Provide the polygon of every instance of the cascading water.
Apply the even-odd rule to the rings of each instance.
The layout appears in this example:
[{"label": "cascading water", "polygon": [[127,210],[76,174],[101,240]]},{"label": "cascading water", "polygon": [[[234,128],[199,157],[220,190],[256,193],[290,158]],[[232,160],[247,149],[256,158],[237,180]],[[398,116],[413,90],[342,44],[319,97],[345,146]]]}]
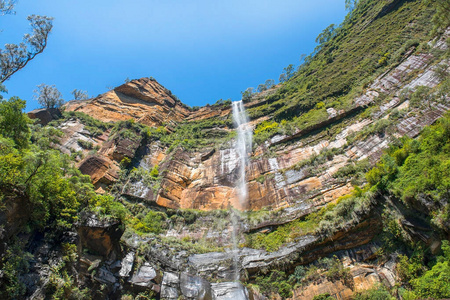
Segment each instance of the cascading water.
[{"label": "cascading water", "polygon": [[241,207],[245,207],[246,202],[248,197],[248,189],[246,179],[245,168],[248,163],[248,153],[252,151],[252,129],[249,123],[249,118],[245,110],[244,105],[241,99],[241,101],[232,102],[232,112],[233,120],[234,124],[237,129],[237,137],[235,149],[239,157],[239,170],[236,185],[237,190]]},{"label": "cascading water", "polygon": [[[236,183],[236,187],[239,200],[240,207],[245,208],[248,197],[248,189],[246,179],[246,166],[248,163],[248,155],[252,150],[252,129],[249,123],[249,118],[246,112],[242,101],[237,101],[232,103],[232,115],[234,124],[237,130],[237,136],[235,148],[239,160],[238,169],[238,174]],[[231,215],[231,220],[233,229],[232,234],[234,265],[235,272],[234,279],[235,281],[239,281],[238,250],[238,236],[239,218],[236,211],[232,208]]]}]

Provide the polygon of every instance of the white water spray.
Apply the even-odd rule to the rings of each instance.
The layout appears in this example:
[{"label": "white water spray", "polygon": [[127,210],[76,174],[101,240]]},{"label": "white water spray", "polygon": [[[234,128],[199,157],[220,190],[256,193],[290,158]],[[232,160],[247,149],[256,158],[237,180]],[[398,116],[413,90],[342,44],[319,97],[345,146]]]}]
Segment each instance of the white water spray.
[{"label": "white water spray", "polygon": [[[239,160],[236,186],[240,207],[245,208],[248,198],[248,189],[246,179],[246,167],[249,160],[248,155],[252,150],[252,130],[249,123],[249,118],[246,112],[242,101],[232,102],[232,115],[234,124],[237,130],[237,136],[235,148]],[[233,252],[234,268],[235,273],[234,278],[235,281],[239,281],[239,268],[238,259],[239,261],[238,246],[239,217],[236,209],[231,209],[231,220],[233,229],[232,232]]]},{"label": "white water spray", "polygon": [[232,102],[232,112],[233,120],[234,124],[237,129],[237,137],[235,149],[239,157],[239,167],[238,176],[237,180],[236,185],[238,191],[239,199],[241,207],[245,207],[247,201],[248,195],[248,189],[246,179],[246,173],[245,169],[248,162],[248,153],[252,151],[252,130],[249,123],[249,118],[245,110],[243,102],[241,101]]}]

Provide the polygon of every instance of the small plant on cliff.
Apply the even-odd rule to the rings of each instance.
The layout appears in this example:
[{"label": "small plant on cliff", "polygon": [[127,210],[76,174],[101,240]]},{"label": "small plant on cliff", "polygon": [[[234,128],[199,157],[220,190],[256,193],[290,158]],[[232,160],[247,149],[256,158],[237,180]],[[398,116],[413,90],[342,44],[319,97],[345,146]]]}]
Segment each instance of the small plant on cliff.
[{"label": "small plant on cliff", "polygon": [[396,298],[391,296],[390,294],[383,285],[378,285],[366,291],[365,291],[357,293],[356,294],[353,299],[356,300],[395,300]]},{"label": "small plant on cliff", "polygon": [[292,286],[288,283],[286,273],[281,271],[275,270],[268,275],[261,275],[255,278],[255,282],[260,288],[260,289],[264,294],[269,295],[273,293],[280,295],[283,299],[287,298],[292,297]]},{"label": "small plant on cliff", "polygon": [[89,150],[93,149],[93,143],[90,141],[89,141],[78,139],[77,142],[82,148]]},{"label": "small plant on cliff", "polygon": [[317,295],[313,297],[313,300],[333,300],[336,298],[331,297],[329,293],[325,293],[323,294]]},{"label": "small plant on cliff", "polygon": [[134,217],[131,221],[131,226],[136,232],[145,234],[146,233],[152,233],[157,234],[161,233],[162,229],[162,224],[168,216],[165,214],[160,212],[156,212],[152,210],[148,210],[144,216],[140,216]]},{"label": "small plant on cliff", "polygon": [[98,216],[105,218],[112,218],[120,220],[125,221],[126,217],[131,213],[127,210],[121,202],[115,201],[114,197],[107,195],[97,195],[93,197],[90,203],[90,209],[97,213]]}]

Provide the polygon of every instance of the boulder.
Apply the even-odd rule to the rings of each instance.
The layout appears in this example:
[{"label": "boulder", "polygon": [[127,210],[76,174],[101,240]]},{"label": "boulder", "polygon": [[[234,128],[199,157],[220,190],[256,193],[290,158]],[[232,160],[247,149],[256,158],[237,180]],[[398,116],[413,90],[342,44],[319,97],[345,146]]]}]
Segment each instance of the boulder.
[{"label": "boulder", "polygon": [[61,118],[62,116],[61,110],[58,108],[50,108],[46,109],[44,108],[42,109],[37,109],[32,111],[28,113],[27,114],[30,119],[38,119],[37,123],[42,125],[44,126],[48,124],[50,122],[57,119]]},{"label": "boulder", "polygon": [[161,295],[160,295],[162,299],[173,300],[174,300],[178,299],[179,295],[178,291],[180,280],[178,275],[174,273],[169,272],[165,272],[163,276],[163,279],[161,287]]},{"label": "boulder", "polygon": [[129,252],[123,259],[121,263],[121,268],[119,272],[119,276],[122,277],[127,277],[129,276],[133,266],[135,254],[134,252]]},{"label": "boulder", "polygon": [[146,262],[139,269],[132,277],[130,281],[131,284],[136,285],[142,287],[151,288],[155,285],[158,274],[155,268],[153,268],[150,264]]},{"label": "boulder", "polygon": [[191,275],[184,273],[180,274],[180,288],[183,295],[185,297],[188,299],[205,300],[213,300],[211,292],[211,286],[209,282],[200,277]]},{"label": "boulder", "polygon": [[112,252],[119,253],[120,249],[119,241],[123,233],[122,227],[120,221],[105,220],[101,220],[94,214],[85,213],[80,215],[80,221],[77,227],[79,238],[79,245],[81,248],[85,248],[89,250],[93,253],[108,257]]}]

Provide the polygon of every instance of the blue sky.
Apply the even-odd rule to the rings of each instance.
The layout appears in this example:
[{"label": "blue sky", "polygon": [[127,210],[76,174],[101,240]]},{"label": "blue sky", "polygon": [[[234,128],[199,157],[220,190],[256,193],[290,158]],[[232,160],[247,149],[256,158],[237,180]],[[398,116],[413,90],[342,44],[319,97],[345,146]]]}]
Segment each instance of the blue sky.
[{"label": "blue sky", "polygon": [[278,80],[279,75],[288,64],[299,64],[300,54],[310,54],[316,45],[314,41],[317,35],[331,23],[340,24],[345,16],[344,0],[230,0],[226,1],[212,0],[97,0],[93,1],[77,0],[19,0],[16,6],[16,15],[0,16],[0,45],[7,43],[19,43],[24,33],[29,31],[26,16],[32,14],[54,16],[54,27],[49,39],[47,48],[24,68],[5,82],[9,96],[18,96],[27,101],[27,112],[39,106],[32,98],[33,91],[39,83],[55,84],[66,100],[71,100],[71,90],[76,89],[88,90],[90,96],[95,96],[123,83],[127,77],[131,79],[152,76],[190,106],[200,106],[221,99],[240,100],[240,92],[249,87],[254,87],[268,79]]}]

